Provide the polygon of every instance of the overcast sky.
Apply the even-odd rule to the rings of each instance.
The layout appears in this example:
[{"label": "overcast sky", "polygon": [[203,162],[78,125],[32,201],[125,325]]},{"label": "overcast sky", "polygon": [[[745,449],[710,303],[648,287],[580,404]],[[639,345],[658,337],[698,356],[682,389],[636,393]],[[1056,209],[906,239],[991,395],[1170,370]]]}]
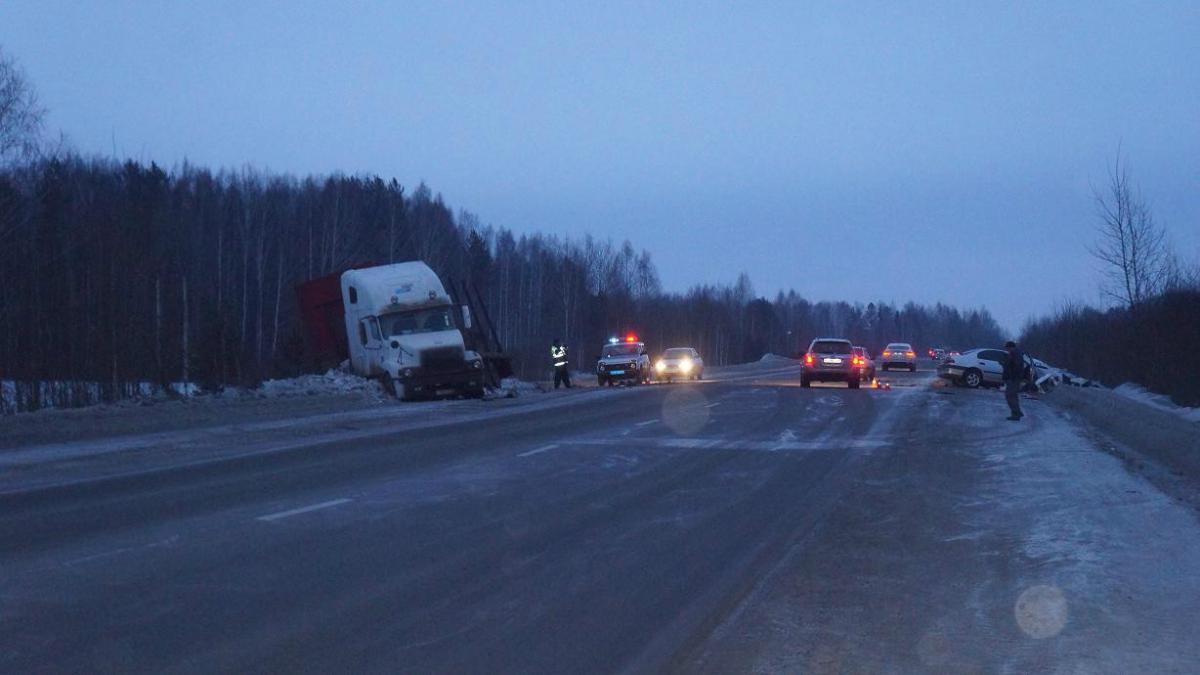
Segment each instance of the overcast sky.
[{"label": "overcast sky", "polygon": [[1194,260],[1200,252],[1200,3],[859,3],[829,3],[618,3],[76,2],[6,0],[0,4],[0,46],[22,63],[50,112],[48,125],[85,153],[119,154],[171,166],[185,160],[215,168],[247,165],[296,173],[377,173],[412,186],[423,179],[454,207],[471,210],[487,223],[533,232],[630,240],[653,253],[667,289],[732,280],[745,270],[763,296],[790,286],[811,299],[944,301],[962,306],[987,306],[1009,330],[1065,300],[1098,301],[1096,265],[1084,251],[1096,222],[1091,194],[1121,147],[1145,195],[1182,254]]}]

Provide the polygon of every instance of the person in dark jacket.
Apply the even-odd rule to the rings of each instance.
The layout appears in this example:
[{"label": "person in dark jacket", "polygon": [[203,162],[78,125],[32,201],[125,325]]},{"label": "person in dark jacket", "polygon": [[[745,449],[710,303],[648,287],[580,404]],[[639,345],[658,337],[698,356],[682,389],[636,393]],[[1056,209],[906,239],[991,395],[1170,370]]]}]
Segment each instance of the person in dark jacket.
[{"label": "person in dark jacket", "polygon": [[554,388],[558,389],[560,385],[565,385],[567,389],[572,387],[568,367],[568,360],[566,347],[562,345],[560,340],[556,338],[553,342],[551,349],[551,357],[554,367]]},{"label": "person in dark jacket", "polygon": [[1005,387],[1005,396],[1011,413],[1007,420],[1012,421],[1019,421],[1023,416],[1020,406],[1019,396],[1026,374],[1027,367],[1024,354],[1012,340],[1005,343],[1007,357],[1004,363],[1002,376]]}]

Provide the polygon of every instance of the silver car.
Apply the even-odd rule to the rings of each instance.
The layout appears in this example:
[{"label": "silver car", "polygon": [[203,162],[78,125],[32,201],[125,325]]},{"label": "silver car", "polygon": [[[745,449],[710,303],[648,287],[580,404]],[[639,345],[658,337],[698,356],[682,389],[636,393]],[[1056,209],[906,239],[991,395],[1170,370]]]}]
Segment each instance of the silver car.
[{"label": "silver car", "polygon": [[916,354],[911,344],[907,343],[890,343],[885,348],[878,360],[881,365],[883,371],[887,371],[893,368],[903,368],[912,372],[916,372]]},{"label": "silver car", "polygon": [[703,374],[704,362],[697,350],[689,347],[667,349],[655,364],[655,376],[657,380],[670,382],[676,379],[685,379],[700,380]]},{"label": "silver car", "polygon": [[[1003,382],[1003,365],[1009,356],[1004,349],[973,349],[956,356],[949,356],[937,368],[937,376],[971,388],[983,386],[1000,386]],[[1038,363],[1026,354],[1025,360],[1035,381],[1041,373]]]}]

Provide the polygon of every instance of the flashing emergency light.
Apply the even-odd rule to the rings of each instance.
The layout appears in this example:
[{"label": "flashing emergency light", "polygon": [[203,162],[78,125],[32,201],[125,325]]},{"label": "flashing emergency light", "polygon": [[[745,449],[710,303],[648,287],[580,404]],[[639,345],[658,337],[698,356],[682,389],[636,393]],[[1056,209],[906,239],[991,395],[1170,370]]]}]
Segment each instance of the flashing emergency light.
[{"label": "flashing emergency light", "polygon": [[634,334],[630,334],[626,336],[625,341],[628,343],[632,343],[637,342],[637,336]]},{"label": "flashing emergency light", "polygon": [[619,343],[619,339],[615,337],[612,337],[608,340],[609,344],[615,344]]}]

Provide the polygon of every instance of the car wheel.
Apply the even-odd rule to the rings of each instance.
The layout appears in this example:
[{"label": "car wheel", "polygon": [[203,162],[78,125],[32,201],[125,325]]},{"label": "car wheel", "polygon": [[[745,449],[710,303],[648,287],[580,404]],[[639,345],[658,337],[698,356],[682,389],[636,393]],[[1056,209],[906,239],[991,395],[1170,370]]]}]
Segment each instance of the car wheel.
[{"label": "car wheel", "polygon": [[860,389],[860,379],[853,378],[848,381],[848,385],[850,389]]},{"label": "car wheel", "polygon": [[915,365],[915,364],[909,366],[909,370],[910,372],[915,373],[917,369]]},{"label": "car wheel", "polygon": [[981,372],[975,369],[970,369],[965,372],[962,377],[962,383],[969,388],[978,388],[983,382],[983,380]]},{"label": "car wheel", "polygon": [[811,381],[809,378],[805,377],[802,376],[801,381],[801,387],[808,388],[811,386]]}]

